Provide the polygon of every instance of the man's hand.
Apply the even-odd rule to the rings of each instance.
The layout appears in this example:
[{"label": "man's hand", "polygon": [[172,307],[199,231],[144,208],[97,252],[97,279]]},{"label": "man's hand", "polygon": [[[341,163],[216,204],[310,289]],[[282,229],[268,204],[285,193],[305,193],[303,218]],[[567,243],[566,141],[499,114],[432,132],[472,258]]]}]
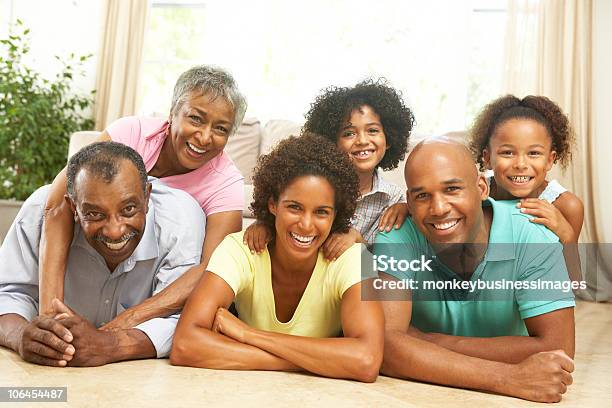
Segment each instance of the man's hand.
[{"label": "man's hand", "polygon": [[384,211],[382,216],[378,228],[380,232],[385,231],[389,232],[392,228],[399,229],[403,223],[405,219],[409,214],[408,204],[400,202],[390,206]]},{"label": "man's hand", "polygon": [[73,340],[73,334],[63,325],[59,322],[48,316],[38,316],[31,322],[27,323],[24,327],[20,337],[17,351],[23,360],[38,364],[50,366],[64,367],[72,360],[75,353],[75,347],[69,343]]},{"label": "man's hand", "polygon": [[571,374],[574,370],[574,361],[561,350],[558,350],[550,352],[540,352],[529,357],[518,364],[511,365],[510,372],[506,381],[504,393],[510,395],[537,402],[557,402],[561,400],[563,394],[567,391],[567,387],[572,384],[573,380]]},{"label": "man's hand", "polygon": [[112,332],[99,330],[84,318],[73,311],[58,299],[54,299],[52,305],[56,315],[55,319],[70,331],[74,338],[71,343],[76,351],[73,357],[67,364],[71,366],[99,366],[111,362],[110,357],[115,346],[114,341],[115,338]]},{"label": "man's hand", "polygon": [[240,320],[225,308],[220,307],[217,310],[213,324],[212,331],[223,334],[241,343],[245,343],[246,335],[251,328],[246,324]]}]

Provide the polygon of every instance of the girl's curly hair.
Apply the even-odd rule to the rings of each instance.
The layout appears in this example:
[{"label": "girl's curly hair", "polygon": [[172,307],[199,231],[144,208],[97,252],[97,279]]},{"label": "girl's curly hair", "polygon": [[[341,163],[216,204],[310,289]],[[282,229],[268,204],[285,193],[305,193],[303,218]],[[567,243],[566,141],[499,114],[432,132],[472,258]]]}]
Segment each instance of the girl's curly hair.
[{"label": "girl's curly hair", "polygon": [[413,128],[415,120],[412,112],[404,103],[400,92],[391,87],[383,77],[377,80],[369,79],[361,82],[353,87],[341,87],[331,86],[323,90],[321,94],[316,98],[306,116],[305,130],[322,135],[336,145],[340,130],[349,119],[352,112],[365,105],[369,106],[379,115],[385,135],[388,148],[378,167],[388,170],[396,168],[405,155],[407,150],[409,136]]},{"label": "girl's curly hair", "polygon": [[571,160],[571,149],[575,142],[574,132],[567,118],[558,105],[546,97],[530,95],[520,99],[512,95],[506,95],[495,100],[488,104],[476,118],[470,132],[470,149],[478,162],[481,170],[484,170],[482,151],[488,147],[491,138],[498,126],[508,120],[517,118],[534,120],[545,127],[552,141],[552,149],[557,153],[555,162],[559,162],[564,169]]},{"label": "girl's curly hair", "polygon": [[330,233],[345,232],[350,228],[350,222],[356,207],[356,201],[359,195],[359,186],[358,177],[351,164],[349,157],[326,139],[318,135],[306,132],[298,137],[293,136],[283,140],[268,154],[260,156],[254,171],[253,181],[254,187],[254,198],[250,208],[257,220],[268,226],[270,231],[275,232],[275,216],[269,212],[268,203],[270,198],[277,202],[282,191],[296,178],[310,175],[324,177],[335,190],[335,216]]}]

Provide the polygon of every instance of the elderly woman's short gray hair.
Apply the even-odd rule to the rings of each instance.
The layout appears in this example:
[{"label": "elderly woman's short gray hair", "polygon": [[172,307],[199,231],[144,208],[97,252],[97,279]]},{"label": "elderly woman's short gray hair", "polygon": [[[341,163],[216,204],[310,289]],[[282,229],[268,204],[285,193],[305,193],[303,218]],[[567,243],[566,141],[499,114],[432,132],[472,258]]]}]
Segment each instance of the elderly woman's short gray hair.
[{"label": "elderly woman's short gray hair", "polygon": [[246,100],[239,90],[234,79],[230,73],[221,68],[208,65],[199,65],[191,68],[180,75],[175,85],[172,99],[171,112],[173,116],[187,99],[190,93],[195,92],[202,94],[210,94],[214,98],[221,96],[233,107],[235,116],[232,132],[233,134],[242,122],[247,106]]}]

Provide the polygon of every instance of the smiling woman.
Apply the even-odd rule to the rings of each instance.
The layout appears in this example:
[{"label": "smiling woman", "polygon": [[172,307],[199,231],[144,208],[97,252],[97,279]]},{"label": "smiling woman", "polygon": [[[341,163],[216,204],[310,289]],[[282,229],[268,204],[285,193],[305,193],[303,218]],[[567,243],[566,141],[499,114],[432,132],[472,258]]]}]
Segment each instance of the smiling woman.
[{"label": "smiling woman", "polygon": [[[271,227],[275,238],[261,254],[252,253],[243,241],[242,233],[230,234],[216,249],[209,263],[205,274],[187,303],[176,330],[171,357],[171,364],[221,369],[258,370],[305,370],[324,376],[370,382],[375,381],[382,361],[383,333],[383,319],[380,303],[361,301],[361,267],[360,244],[355,244],[335,261],[325,260],[320,249],[330,233],[348,230],[358,194],[358,180],[350,164],[349,158],[323,137],[308,134],[281,142],[270,154],[261,157],[255,172],[253,211],[259,221]],[[233,301],[241,319],[226,311]]]},{"label": "smiling woman", "polygon": [[[120,119],[110,125],[101,135],[100,141],[112,140],[130,146],[141,155],[148,175],[159,178],[162,183],[188,192],[197,200],[206,216],[206,233],[202,253],[201,265],[193,268],[171,285],[145,302],[127,310],[103,328],[128,328],[155,317],[167,316],[180,309],[199,279],[213,251],[226,235],[241,230],[241,212],[244,206],[243,177],[223,149],[232,133],[238,128],[246,110],[246,102],[231,75],[222,69],[210,66],[197,66],[181,74],[175,86],[170,113],[168,119],[129,117]],[[63,299],[63,283],[69,244],[72,239],[74,225],[70,209],[63,198],[66,192],[66,173],[64,169],[55,179],[46,205],[40,261],[40,314],[50,312],[53,298]]]}]

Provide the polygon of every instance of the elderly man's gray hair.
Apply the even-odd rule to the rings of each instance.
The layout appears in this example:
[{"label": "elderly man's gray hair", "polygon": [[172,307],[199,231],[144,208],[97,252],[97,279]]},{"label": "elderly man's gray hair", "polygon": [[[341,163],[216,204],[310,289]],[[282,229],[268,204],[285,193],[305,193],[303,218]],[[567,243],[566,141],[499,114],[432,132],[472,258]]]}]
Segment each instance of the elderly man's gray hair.
[{"label": "elderly man's gray hair", "polygon": [[199,65],[191,68],[180,75],[175,85],[172,99],[171,114],[174,115],[186,100],[191,92],[196,92],[200,94],[210,94],[213,98],[222,97],[231,105],[234,110],[235,117],[232,130],[232,134],[237,130],[243,119],[247,108],[247,103],[245,98],[240,92],[234,79],[230,73],[221,68],[209,65]]}]

